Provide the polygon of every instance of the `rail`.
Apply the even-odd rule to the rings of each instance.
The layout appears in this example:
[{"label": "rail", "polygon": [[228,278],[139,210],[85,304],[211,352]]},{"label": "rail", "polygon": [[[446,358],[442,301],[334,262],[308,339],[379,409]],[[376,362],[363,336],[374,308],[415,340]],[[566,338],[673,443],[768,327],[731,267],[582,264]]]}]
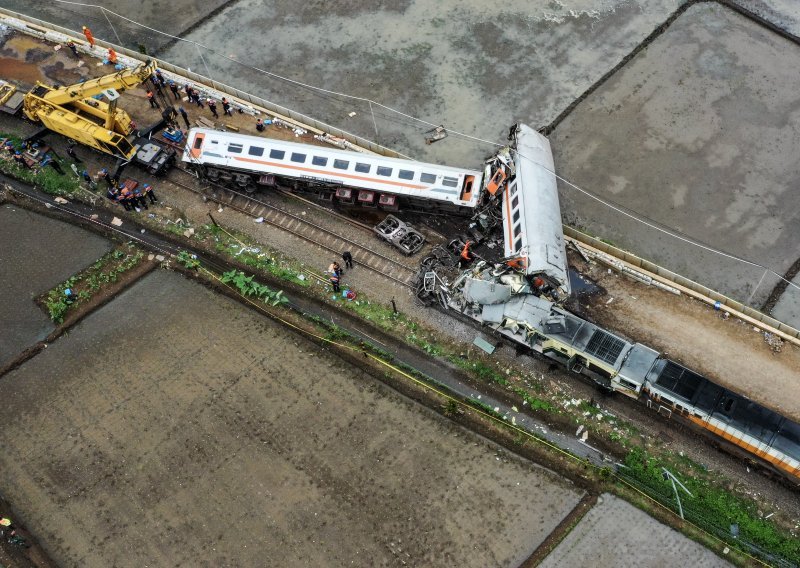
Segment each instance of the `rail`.
[{"label": "rail", "polygon": [[[374,251],[368,246],[355,241],[326,228],[257,198],[217,184],[206,183],[200,188],[197,183],[186,184],[176,180],[174,175],[170,175],[169,181],[179,186],[202,196],[209,200],[247,215],[255,219],[262,219],[266,223],[322,248],[339,257],[345,249],[350,251],[356,263],[400,285],[411,288],[418,270],[408,266],[390,257]],[[188,171],[178,168],[177,170],[197,181],[196,177]],[[353,225],[365,231],[373,232],[365,225],[359,223]]]}]

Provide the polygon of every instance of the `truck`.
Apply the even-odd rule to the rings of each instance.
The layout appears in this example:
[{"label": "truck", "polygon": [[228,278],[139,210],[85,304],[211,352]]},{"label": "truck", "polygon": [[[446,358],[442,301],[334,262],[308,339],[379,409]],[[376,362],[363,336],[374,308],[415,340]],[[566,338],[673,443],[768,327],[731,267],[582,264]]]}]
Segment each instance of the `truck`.
[{"label": "truck", "polygon": [[[22,97],[22,111],[25,117],[35,123],[40,123],[47,129],[106,154],[117,157],[119,167],[131,162],[144,166],[151,174],[162,174],[175,163],[176,155],[175,149],[150,138],[151,129],[144,135],[139,134],[129,114],[117,105],[121,92],[139,85],[151,77],[156,68],[155,63],[148,61],[133,68],[125,68],[114,73],[68,86],[50,86],[39,82]],[[20,99],[14,96],[14,87],[6,84],[2,97],[9,102]],[[8,111],[14,111],[13,105]]]}]

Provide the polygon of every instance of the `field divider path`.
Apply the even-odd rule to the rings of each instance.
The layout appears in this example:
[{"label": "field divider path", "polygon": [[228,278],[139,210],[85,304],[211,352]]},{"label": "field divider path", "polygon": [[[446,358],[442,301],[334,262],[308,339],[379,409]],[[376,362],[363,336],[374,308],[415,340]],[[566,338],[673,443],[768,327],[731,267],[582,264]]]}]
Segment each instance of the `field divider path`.
[{"label": "field divider path", "polygon": [[[179,182],[174,175],[168,179],[171,183],[200,195],[211,201],[230,208],[264,222],[335,254],[337,258],[348,249],[357,263],[405,287],[411,288],[417,273],[417,269],[373,250],[369,247],[273,205],[256,198],[216,184],[208,184],[199,189],[195,184]],[[366,231],[368,226],[352,223]],[[193,174],[184,171],[188,176]]]}]

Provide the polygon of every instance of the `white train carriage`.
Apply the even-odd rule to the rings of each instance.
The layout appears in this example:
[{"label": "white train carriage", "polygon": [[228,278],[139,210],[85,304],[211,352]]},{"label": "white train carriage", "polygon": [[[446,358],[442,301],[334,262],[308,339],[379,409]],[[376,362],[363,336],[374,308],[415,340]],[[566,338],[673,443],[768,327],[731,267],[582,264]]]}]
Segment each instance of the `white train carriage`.
[{"label": "white train carriage", "polygon": [[526,125],[519,124],[514,131],[516,151],[511,153],[515,168],[515,176],[509,181],[503,194],[502,208],[505,254],[510,265],[524,271],[526,275],[542,275],[565,296],[569,296],[571,290],[556,180],[552,153],[548,139]]},{"label": "white train carriage", "polygon": [[320,199],[333,200],[341,204],[380,208],[391,211],[406,209],[470,215],[481,200],[483,173],[476,171],[374,155],[195,127],[189,133],[182,160],[212,180],[235,184],[246,191],[253,191],[259,186],[275,186],[277,179],[286,180],[293,188],[313,191]]}]

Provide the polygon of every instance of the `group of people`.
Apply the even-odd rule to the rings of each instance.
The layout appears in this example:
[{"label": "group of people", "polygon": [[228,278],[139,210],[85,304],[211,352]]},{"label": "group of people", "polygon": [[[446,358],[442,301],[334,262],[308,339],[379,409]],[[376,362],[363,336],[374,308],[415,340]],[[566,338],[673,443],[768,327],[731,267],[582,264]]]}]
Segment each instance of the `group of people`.
[{"label": "group of people", "polygon": [[151,185],[145,182],[141,187],[138,185],[132,189],[123,184],[112,186],[107,190],[107,197],[111,200],[116,202],[122,205],[126,211],[133,211],[140,212],[142,208],[149,209],[148,200],[151,204],[155,204],[158,200]]},{"label": "group of people", "polygon": [[[222,97],[221,102],[223,109],[225,115],[233,116],[230,103],[226,97]],[[215,118],[219,118],[217,111],[216,101],[212,98],[208,98],[207,103],[210,111]]]},{"label": "group of people", "polygon": [[[11,140],[6,140],[3,144],[3,148],[7,156],[9,156],[13,162],[25,169],[33,169],[37,161],[26,157],[24,152],[32,152],[37,153],[40,148],[39,142],[28,141],[22,148],[17,148]],[[65,173],[58,162],[50,152],[46,152],[38,158],[40,167],[50,166],[59,174],[64,175]]]},{"label": "group of people", "polygon": [[[96,42],[91,31],[87,26],[83,26],[82,30],[91,49],[95,47]],[[113,48],[109,47],[107,51],[106,60],[107,64],[116,65],[117,63],[117,55]],[[78,51],[77,46],[74,41],[68,40],[66,44],[76,58],[80,58],[80,55]]]},{"label": "group of people", "polygon": [[[329,265],[328,271],[330,283],[331,283],[333,292],[337,294],[340,290],[340,280],[344,272],[340,265],[336,260]],[[343,260],[347,269],[353,269],[353,259],[352,254],[348,251],[344,251],[342,255]]]}]

